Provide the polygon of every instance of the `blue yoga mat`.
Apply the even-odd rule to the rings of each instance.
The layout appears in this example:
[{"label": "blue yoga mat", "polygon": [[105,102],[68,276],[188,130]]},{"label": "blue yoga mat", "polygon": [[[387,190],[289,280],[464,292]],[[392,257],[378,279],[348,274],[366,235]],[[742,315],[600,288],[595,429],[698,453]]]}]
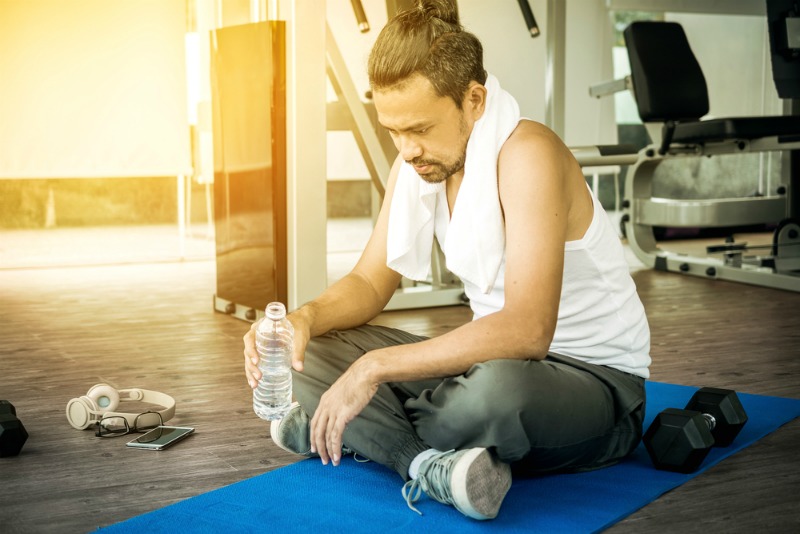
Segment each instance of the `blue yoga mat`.
[{"label": "blue yoga mat", "polygon": [[[689,475],[655,470],[643,446],[639,447],[632,456],[616,466],[587,473],[553,475],[514,481],[497,519],[486,522],[471,521],[455,510],[423,496],[416,506],[425,515],[421,516],[408,509],[401,495],[402,482],[396,473],[375,463],[358,463],[346,457],[337,468],[325,467],[317,460],[310,459],[206,493],[108,527],[107,532],[222,532],[229,533],[267,530],[282,533],[315,531],[330,532],[473,532],[596,532],[607,528],[665,493],[768,434],[800,415],[800,400],[745,394],[739,394],[750,419],[731,447],[712,449],[699,471]],[[645,429],[658,412],[668,407],[683,407],[697,388],[648,381]]]}]

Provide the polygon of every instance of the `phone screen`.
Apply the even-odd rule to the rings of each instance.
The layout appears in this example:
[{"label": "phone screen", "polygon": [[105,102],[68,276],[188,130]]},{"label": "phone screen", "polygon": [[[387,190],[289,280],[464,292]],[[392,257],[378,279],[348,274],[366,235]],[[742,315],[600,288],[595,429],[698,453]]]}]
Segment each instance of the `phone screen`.
[{"label": "phone screen", "polygon": [[128,446],[139,448],[144,448],[160,450],[177,441],[184,438],[194,431],[194,428],[186,427],[160,426],[151,430],[139,437],[127,443]]}]

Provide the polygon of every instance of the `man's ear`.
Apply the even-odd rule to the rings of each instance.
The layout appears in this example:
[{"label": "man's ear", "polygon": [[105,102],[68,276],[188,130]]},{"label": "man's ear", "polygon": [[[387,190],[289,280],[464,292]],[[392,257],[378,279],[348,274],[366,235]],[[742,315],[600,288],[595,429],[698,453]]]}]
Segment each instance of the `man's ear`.
[{"label": "man's ear", "polygon": [[472,81],[467,89],[464,101],[464,109],[471,114],[473,120],[476,121],[481,118],[485,109],[487,93],[486,87],[476,81]]}]

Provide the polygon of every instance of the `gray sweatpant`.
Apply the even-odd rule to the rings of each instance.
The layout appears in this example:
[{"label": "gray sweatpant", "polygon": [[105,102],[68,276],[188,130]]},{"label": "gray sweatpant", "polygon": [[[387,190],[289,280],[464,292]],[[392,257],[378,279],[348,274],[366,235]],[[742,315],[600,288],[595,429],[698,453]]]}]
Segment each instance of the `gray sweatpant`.
[{"label": "gray sweatpant", "polygon": [[[501,460],[511,464],[516,474],[590,470],[614,464],[634,450],[641,438],[645,403],[644,379],[610,368],[590,364],[551,353],[544,361],[498,359],[475,365],[465,374],[448,378],[381,384],[368,406],[347,427],[343,435],[343,443],[360,455],[395,470],[407,481],[409,464],[417,454],[429,448],[444,450],[484,447],[491,449]],[[367,325],[350,330],[332,332],[311,340],[306,351],[304,373],[294,373],[294,395],[306,412],[313,416],[321,396],[354,361],[367,352],[382,347],[419,342],[426,338],[386,327]]]}]

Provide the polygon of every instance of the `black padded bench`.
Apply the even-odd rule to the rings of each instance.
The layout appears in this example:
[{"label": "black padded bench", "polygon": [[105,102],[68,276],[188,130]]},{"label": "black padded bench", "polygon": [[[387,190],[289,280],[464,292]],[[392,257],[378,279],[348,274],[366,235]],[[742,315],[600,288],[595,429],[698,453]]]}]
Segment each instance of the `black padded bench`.
[{"label": "black padded bench", "polygon": [[664,122],[660,152],[665,155],[671,144],[701,144],[741,140],[751,140],[776,136],[790,141],[800,139],[800,117],[793,116],[745,117],[699,120],[709,112],[708,91],[704,75],[692,51],[683,29],[679,23],[640,21],[631,23],[624,32],[631,68],[631,79],[639,113],[643,122]]}]

